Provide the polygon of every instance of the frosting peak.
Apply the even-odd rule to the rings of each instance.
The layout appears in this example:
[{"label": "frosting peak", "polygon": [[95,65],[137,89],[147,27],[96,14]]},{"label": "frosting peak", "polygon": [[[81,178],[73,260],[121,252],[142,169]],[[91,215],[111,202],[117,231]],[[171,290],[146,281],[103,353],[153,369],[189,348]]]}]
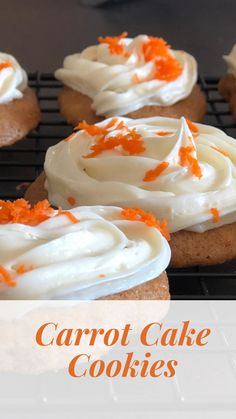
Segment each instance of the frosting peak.
[{"label": "frosting peak", "polygon": [[147,105],[169,106],[187,97],[191,92],[197,78],[197,66],[194,58],[183,51],[173,51],[163,39],[140,35],[132,39],[124,37],[128,34],[124,33],[117,37],[111,37],[99,38],[100,44],[87,48],[79,54],[71,55],[65,58],[63,68],[56,71],[55,76],[67,86],[88,96],[93,100],[92,106],[97,115],[113,116],[118,115],[123,115]]},{"label": "frosting peak", "polygon": [[24,91],[27,85],[27,76],[25,72],[14,57],[8,54],[4,53],[0,53],[0,104],[4,104],[9,102],[13,100],[22,98],[23,94],[22,92]]}]

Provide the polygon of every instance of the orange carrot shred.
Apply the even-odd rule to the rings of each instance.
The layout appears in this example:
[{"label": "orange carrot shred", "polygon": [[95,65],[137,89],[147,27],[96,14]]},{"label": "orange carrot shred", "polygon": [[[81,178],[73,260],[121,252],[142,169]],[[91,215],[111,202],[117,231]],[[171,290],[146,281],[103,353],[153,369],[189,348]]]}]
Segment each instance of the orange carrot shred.
[{"label": "orange carrot shred", "polygon": [[187,147],[180,147],[179,154],[180,160],[180,164],[181,166],[185,166],[187,164],[187,160],[188,154],[192,152],[193,150],[194,152],[194,148],[193,146],[189,146]]},{"label": "orange carrot shred", "polygon": [[[91,146],[91,153],[83,157],[87,158],[91,158],[95,157],[108,150],[113,150],[117,147],[122,147],[124,151],[130,155],[140,154],[145,151],[144,143],[142,139],[141,140],[141,135],[137,133],[136,129],[130,129],[126,126],[122,120],[116,127],[114,126],[117,122],[117,118],[113,118],[105,127],[92,126],[85,123],[83,123],[83,126],[90,135],[96,135],[101,134],[101,136],[97,142],[97,143]],[[115,134],[108,137],[107,138],[107,134],[111,132],[107,130],[112,129],[113,127],[114,131],[119,131]]]},{"label": "orange carrot shred", "polygon": [[17,223],[31,226],[35,226],[46,220],[55,216],[65,215],[74,224],[80,221],[71,213],[67,211],[63,211],[59,208],[57,213],[55,213],[53,208],[49,204],[48,200],[39,201],[35,206],[31,207],[27,200],[19,199],[13,202],[9,201],[4,201],[0,200],[0,224],[5,224],[9,223],[12,224]]},{"label": "orange carrot shred", "polygon": [[153,79],[154,78],[155,79],[168,81],[172,81],[176,79],[181,75],[182,71],[182,67],[178,61],[173,57],[169,56],[171,57],[161,59],[156,61],[156,68]]},{"label": "orange carrot shred", "polygon": [[214,207],[210,209],[210,211],[212,215],[212,221],[213,223],[217,223],[219,221],[220,217],[220,216],[219,212],[217,208]]},{"label": "orange carrot shred", "polygon": [[198,160],[192,156],[191,157],[191,152],[195,151],[193,146],[189,146],[187,147],[180,147],[179,153],[180,161],[180,165],[183,166],[189,166],[190,170],[191,170],[192,174],[200,179],[202,177],[202,173]]},{"label": "orange carrot shred", "polygon": [[154,74],[152,78],[154,79],[170,81],[174,80],[179,77],[183,70],[181,65],[177,59],[172,55],[170,51],[170,46],[166,42],[166,41],[161,38],[152,37],[148,37],[148,41],[143,44],[143,53],[145,62],[153,61],[155,65],[155,70]]},{"label": "orange carrot shred", "polygon": [[0,282],[2,282],[6,284],[6,285],[10,287],[14,287],[16,286],[16,282],[8,271],[1,265],[0,266]]},{"label": "orange carrot shred", "polygon": [[21,275],[28,272],[33,270],[33,266],[31,265],[28,267],[26,267],[26,266],[22,264],[23,265],[19,265],[15,270],[18,275]]},{"label": "orange carrot shred", "polygon": [[174,134],[174,132],[172,131],[158,131],[155,133],[159,136],[168,136]]},{"label": "orange carrot shred", "polygon": [[4,69],[12,67],[12,65],[10,61],[5,61],[1,63],[0,64],[0,71]]},{"label": "orange carrot shred", "polygon": [[[139,154],[145,151],[144,143],[140,136],[137,132],[135,128],[130,129],[126,126],[122,120],[119,123],[117,117],[113,117],[105,126],[91,125],[84,121],[79,123],[75,128],[76,129],[84,130],[88,135],[93,136],[98,136],[97,142],[90,147],[91,152],[83,158],[92,158],[97,156],[107,150],[111,150],[117,147],[122,147],[125,152],[131,155]],[[110,135],[107,137],[109,133],[117,131],[114,135]]]},{"label": "orange carrot shred", "polygon": [[162,162],[155,167],[155,168],[148,171],[145,174],[143,181],[148,182],[153,181],[162,174],[162,173],[169,165],[169,163],[167,162]]},{"label": "orange carrot shred", "polygon": [[230,154],[227,152],[223,150],[218,148],[219,147],[211,146],[211,148],[217,151],[223,155],[227,157],[229,157]]},{"label": "orange carrot shred", "polygon": [[101,135],[103,135],[107,133],[106,129],[102,127],[95,125],[90,125],[85,122],[87,121],[84,121],[80,123],[74,128],[86,131],[86,133],[92,136]]},{"label": "orange carrot shred", "polygon": [[196,137],[194,136],[198,136],[199,132],[199,130],[196,124],[195,124],[190,120],[187,118],[186,117],[186,121],[190,130],[191,131],[193,136]]},{"label": "orange carrot shred", "polygon": [[12,224],[16,223],[28,225],[33,226],[37,225],[46,220],[53,214],[53,209],[49,204],[48,200],[44,200],[39,202],[31,208],[30,204],[26,200],[22,199],[18,199],[12,202],[10,201],[4,201],[0,200],[0,224],[5,224],[10,223]]},{"label": "orange carrot shred", "polygon": [[76,204],[76,200],[75,197],[71,196],[67,198],[68,203],[72,206],[74,206]]},{"label": "orange carrot shred", "polygon": [[121,55],[128,57],[129,55],[122,44],[119,42],[123,39],[126,38],[128,34],[127,32],[124,32],[121,34],[122,35],[110,37],[112,36],[100,37],[98,39],[99,43],[103,43],[108,45],[110,53],[112,54]]},{"label": "orange carrot shred", "polygon": [[60,208],[59,207],[57,216],[63,216],[63,215],[67,217],[71,223],[75,223],[73,224],[79,223],[79,219],[76,218],[73,214],[68,211],[64,211]]},{"label": "orange carrot shred", "polygon": [[164,219],[161,221],[155,218],[156,217],[152,214],[147,212],[140,208],[124,208],[121,213],[121,215],[124,219],[132,221],[139,221],[145,223],[148,227],[153,227],[159,230],[164,237],[168,240],[170,240],[170,236],[168,231],[167,224],[166,220]]},{"label": "orange carrot shred", "polygon": [[145,61],[149,61],[154,60],[162,56],[167,56],[169,53],[169,49],[170,47],[164,39],[156,37],[154,37],[148,36],[148,41],[143,44],[143,52],[145,60]]},{"label": "orange carrot shred", "polygon": [[[103,136],[107,135],[109,131],[109,129],[113,128],[118,121],[118,118],[114,117],[103,127],[96,125],[91,125],[89,124],[85,121],[80,122],[74,129],[77,130],[75,129],[85,130],[87,134],[91,135],[92,136],[102,135]],[[122,123],[124,122],[122,121],[121,121]]]}]

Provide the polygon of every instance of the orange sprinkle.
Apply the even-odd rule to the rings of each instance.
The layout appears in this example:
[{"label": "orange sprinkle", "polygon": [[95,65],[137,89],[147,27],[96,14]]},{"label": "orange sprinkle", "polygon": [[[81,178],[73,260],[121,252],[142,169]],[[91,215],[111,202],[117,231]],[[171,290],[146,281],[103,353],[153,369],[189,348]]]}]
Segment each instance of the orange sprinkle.
[{"label": "orange sprinkle", "polygon": [[4,283],[10,287],[14,287],[16,286],[16,282],[12,277],[10,273],[1,265],[0,266],[0,281]]},{"label": "orange sprinkle", "polygon": [[172,131],[158,131],[155,133],[159,136],[168,136],[174,134],[174,132]]},{"label": "orange sprinkle", "polygon": [[[134,155],[139,154],[145,151],[144,143],[141,137],[142,136],[137,133],[136,129],[128,129],[128,127],[121,126],[127,131],[125,132],[118,133],[107,138],[105,136],[100,139],[97,143],[91,146],[91,153],[83,157],[92,158],[97,156],[107,150],[113,150],[117,147],[121,146],[125,152],[126,152],[130,155]],[[118,129],[119,127],[115,128]]]},{"label": "orange sprinkle", "polygon": [[4,201],[0,200],[0,224],[5,224],[9,223],[12,224],[16,223],[28,225],[35,226],[46,220],[55,216],[65,215],[73,223],[78,223],[79,221],[73,214],[68,211],[63,211],[59,207],[57,214],[54,215],[54,211],[47,200],[39,201],[35,206],[31,207],[27,200],[19,199],[13,202],[9,201]]},{"label": "orange sprinkle", "polygon": [[162,56],[167,56],[169,52],[170,47],[164,39],[156,37],[154,37],[148,36],[148,41],[143,44],[143,52],[146,63],[148,61],[154,60]]},{"label": "orange sprinkle", "polygon": [[76,203],[76,199],[72,196],[71,196],[67,198],[68,203],[72,206],[74,206]]},{"label": "orange sprinkle", "polygon": [[0,64],[0,71],[4,69],[12,67],[12,65],[10,61],[6,61],[1,63]]},{"label": "orange sprinkle", "polygon": [[220,216],[219,212],[217,208],[211,208],[210,211],[212,215],[212,221],[213,223],[217,223],[219,221],[220,217]]},{"label": "orange sprinkle", "polygon": [[73,139],[74,137],[75,139],[76,133],[72,133],[72,134],[68,136],[68,137],[63,140],[66,142],[67,142]]},{"label": "orange sprinkle", "polygon": [[144,58],[146,62],[153,61],[155,64],[155,72],[153,78],[154,79],[170,81],[175,80],[181,74],[183,70],[181,65],[176,58],[172,55],[170,51],[170,46],[166,42],[166,41],[161,38],[149,37],[147,42],[143,43],[143,52]]},{"label": "orange sprinkle", "polygon": [[202,173],[198,160],[191,156],[191,152],[195,151],[193,146],[189,146],[187,147],[180,147],[179,153],[180,161],[180,165],[183,166],[189,166],[190,170],[191,170],[192,174],[200,179],[202,177]]},{"label": "orange sprinkle", "polygon": [[107,276],[104,274],[100,274],[99,277],[101,278],[105,278]]},{"label": "orange sprinkle", "polygon": [[123,32],[121,35],[117,36],[109,37],[111,36],[103,37],[99,37],[98,39],[99,43],[104,43],[108,45],[110,53],[112,54],[121,55],[128,57],[129,55],[125,50],[124,46],[120,43],[121,40],[127,37],[128,33],[127,32]]},{"label": "orange sprinkle", "polygon": [[229,153],[223,150],[218,148],[219,147],[211,146],[211,148],[217,151],[227,157],[231,156],[230,155]]},{"label": "orange sprinkle", "polygon": [[[105,151],[114,149],[119,146],[130,155],[142,153],[145,150],[143,141],[141,140],[141,136],[137,133],[136,129],[130,129],[125,125],[123,121],[118,122],[118,118],[114,117],[103,127],[96,125],[91,125],[84,121],[78,124],[74,129],[80,129],[85,131],[88,135],[93,136],[99,136],[97,143],[91,146],[91,152],[83,158],[90,158],[95,157]],[[112,131],[122,131],[124,132],[119,132],[115,135],[110,135],[107,139],[106,136]]]},{"label": "orange sprinkle", "polygon": [[169,81],[172,81],[176,79],[181,75],[182,71],[182,66],[174,57],[170,56],[168,58],[158,59],[155,64],[156,65],[156,69],[154,75],[154,79]]},{"label": "orange sprinkle", "polygon": [[161,233],[167,240],[170,240],[170,236],[168,231],[167,224],[166,220],[158,221],[153,214],[147,212],[140,208],[124,208],[121,213],[122,217],[127,220],[134,221],[139,221],[145,223],[147,226],[157,228]]},{"label": "orange sprinkle", "polygon": [[107,130],[105,128],[95,125],[90,125],[85,121],[82,122],[78,124],[79,125],[75,127],[75,129],[78,129],[86,131],[86,133],[90,135],[90,136],[105,135],[107,134]]},{"label": "orange sprinkle", "polygon": [[180,147],[179,154],[180,160],[180,164],[181,166],[185,166],[186,165],[188,161],[187,160],[188,154],[192,152],[193,150],[194,152],[194,148],[193,146],[190,146],[186,147]]},{"label": "orange sprinkle", "polygon": [[73,214],[68,211],[64,211],[60,208],[59,207],[57,216],[63,216],[63,215],[67,217],[68,218],[70,222],[75,224],[79,222],[79,221]]},{"label": "orange sprinkle", "polygon": [[39,202],[32,207],[26,200],[22,199],[18,199],[13,202],[9,201],[4,201],[0,200],[0,224],[4,224],[11,223],[11,224],[18,223],[33,226],[37,225],[46,220],[51,216],[53,212],[53,208],[49,204],[48,200],[44,200]]},{"label": "orange sprinkle", "polygon": [[31,265],[28,267],[27,267],[24,265],[19,265],[15,270],[18,275],[21,275],[25,273],[33,270],[33,266]]},{"label": "orange sprinkle", "polygon": [[[89,124],[85,121],[79,123],[74,129],[76,129],[85,130],[88,135],[95,136],[100,135],[104,136],[108,134],[109,130],[110,129],[114,127],[118,120],[119,119],[114,117],[103,127],[96,125],[91,125]],[[123,121],[121,121],[120,126],[121,122],[124,126]]]},{"label": "orange sprinkle", "polygon": [[195,124],[190,120],[187,118],[186,117],[186,121],[188,126],[194,137],[199,135],[199,130],[196,124]]},{"label": "orange sprinkle", "polygon": [[154,181],[157,177],[161,175],[161,174],[169,165],[169,163],[167,162],[163,162],[159,164],[155,167],[155,168],[148,171],[145,174],[143,181],[147,182]]}]

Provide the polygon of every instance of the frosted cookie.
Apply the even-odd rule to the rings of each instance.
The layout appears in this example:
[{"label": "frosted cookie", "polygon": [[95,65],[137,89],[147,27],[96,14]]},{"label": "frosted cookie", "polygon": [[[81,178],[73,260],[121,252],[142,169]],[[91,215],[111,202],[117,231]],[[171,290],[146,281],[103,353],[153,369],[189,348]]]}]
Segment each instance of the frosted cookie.
[{"label": "frosted cookie", "polygon": [[80,53],[71,55],[65,58],[62,68],[55,71],[55,77],[64,83],[64,87],[59,97],[59,104],[61,112],[69,123],[75,125],[80,121],[85,120],[89,123],[95,123],[107,117],[119,115],[134,118],[139,118],[157,116],[179,117],[184,116],[195,121],[202,120],[206,110],[206,102],[205,97],[196,83],[197,79],[197,63],[193,56],[183,51],[172,50],[168,44],[161,38],[156,38],[145,35],[140,35],[132,39],[127,37],[127,32],[117,37],[99,37],[99,44],[87,48]]},{"label": "frosted cookie", "polygon": [[20,199],[13,202],[7,201],[0,201],[0,299],[77,299],[86,300],[102,298],[115,299],[169,299],[168,281],[165,271],[170,259],[170,249],[164,234],[168,239],[168,233],[165,223],[161,223],[152,216],[141,210],[99,206],[91,207],[80,207],[68,211],[52,209],[47,200],[38,202],[35,206],[31,207],[27,201]]},{"label": "frosted cookie", "polygon": [[228,67],[228,71],[226,75],[221,79],[218,86],[219,92],[229,104],[230,109],[233,116],[236,121],[236,43],[227,57],[227,55],[223,57]]},{"label": "frosted cookie", "polygon": [[22,68],[13,56],[4,53],[0,53],[0,147],[12,144],[21,139],[37,126],[40,119],[40,111],[38,102],[35,94],[32,89],[28,87],[27,73]]},{"label": "frosted cookie", "polygon": [[171,235],[172,266],[188,266],[221,263],[236,256],[236,236],[235,232],[236,210],[236,141],[220,130],[206,125],[195,124],[182,118],[176,119],[157,117],[153,118],[135,120],[123,118],[113,118],[96,125],[80,124],[80,130],[63,141],[48,149],[44,166],[46,179],[42,176],[28,191],[27,198],[37,200],[46,195],[52,204],[67,209],[79,205],[114,205],[124,207],[139,207],[154,214],[160,220],[165,218]]}]

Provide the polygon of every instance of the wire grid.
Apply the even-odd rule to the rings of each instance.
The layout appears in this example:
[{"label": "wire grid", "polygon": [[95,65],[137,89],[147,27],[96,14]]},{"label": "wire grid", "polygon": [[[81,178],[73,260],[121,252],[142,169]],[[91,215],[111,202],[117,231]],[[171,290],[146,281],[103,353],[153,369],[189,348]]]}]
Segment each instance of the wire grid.
[{"label": "wire grid", "polygon": [[[42,73],[36,73],[29,74],[29,84],[36,92],[39,101],[42,114],[42,118],[37,130],[29,134],[26,139],[15,144],[13,146],[0,149],[0,199],[15,199],[24,196],[24,189],[19,186],[23,183],[29,183],[35,180],[38,175],[42,171],[46,150],[53,145],[67,136],[71,133],[71,127],[67,124],[59,113],[57,100],[58,94],[61,88],[61,83],[56,80],[52,74]],[[170,288],[172,299],[236,299],[236,261],[213,267],[199,267],[188,269],[169,269],[168,273],[170,284]],[[229,135],[236,138],[236,126],[230,113],[228,108],[228,104],[219,96],[217,89],[218,79],[215,77],[208,77],[200,76],[198,82],[207,97],[208,107],[204,122],[224,130]]]}]

